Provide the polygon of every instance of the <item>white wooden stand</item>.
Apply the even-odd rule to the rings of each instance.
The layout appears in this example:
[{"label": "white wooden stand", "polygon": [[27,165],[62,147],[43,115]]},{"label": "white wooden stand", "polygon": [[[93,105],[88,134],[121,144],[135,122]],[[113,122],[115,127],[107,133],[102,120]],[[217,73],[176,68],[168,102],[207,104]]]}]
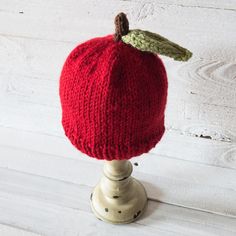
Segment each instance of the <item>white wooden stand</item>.
[{"label": "white wooden stand", "polygon": [[145,190],[142,184],[134,178],[130,176],[133,168],[131,162],[126,160],[118,161],[120,160],[115,160],[111,161],[106,161],[103,170],[103,175],[100,181],[91,194],[90,200],[92,209],[97,218],[110,223],[117,224],[122,224],[129,223],[138,219],[143,212],[147,204],[147,195]]}]

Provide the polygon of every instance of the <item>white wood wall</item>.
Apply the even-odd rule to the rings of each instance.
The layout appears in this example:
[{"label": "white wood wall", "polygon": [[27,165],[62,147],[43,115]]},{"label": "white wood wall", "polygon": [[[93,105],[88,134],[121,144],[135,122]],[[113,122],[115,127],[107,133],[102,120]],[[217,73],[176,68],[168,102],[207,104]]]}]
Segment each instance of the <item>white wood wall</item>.
[{"label": "white wood wall", "polygon": [[[63,220],[69,221],[82,212],[74,212],[73,208],[87,209],[89,191],[100,179],[103,162],[89,158],[76,150],[65,137],[61,124],[61,112],[58,91],[59,76],[64,61],[70,51],[78,44],[93,37],[106,35],[114,32],[114,16],[121,11],[127,13],[130,23],[130,28],[139,28],[156,32],[193,51],[193,58],[184,64],[162,56],[167,69],[169,82],[168,100],[166,114],[166,132],[160,143],[148,154],[133,158],[132,163],[137,162],[138,166],[134,165],[134,175],[144,183],[150,199],[163,202],[150,219],[155,221],[156,217],[167,217],[170,204],[175,206],[173,213],[181,221],[179,211],[191,221],[191,213],[187,208],[201,210],[194,220],[199,222],[198,230],[206,224],[201,220],[205,217],[219,226],[222,231],[215,229],[213,225],[208,235],[235,235],[236,227],[236,101],[236,0],[202,0],[151,0],[147,1],[123,0],[47,0],[43,1],[37,0],[0,0],[0,223],[7,224],[48,235],[74,235],[79,226],[74,222],[69,234],[70,226],[59,224]],[[57,215],[57,222],[53,226],[48,223],[42,230],[39,224],[35,224],[30,216],[49,222]],[[223,229],[224,218],[218,215],[228,216],[230,230]],[[28,207],[37,208],[39,214],[21,211]],[[164,222],[163,235],[173,235],[168,230],[168,224]],[[56,214],[62,211],[69,219],[61,218]],[[183,232],[186,225],[182,220],[183,227],[173,234]],[[202,217],[202,211],[214,213],[214,218],[208,213]],[[141,229],[135,235],[144,235],[145,230]],[[88,213],[83,213],[85,226]],[[76,202],[76,194],[84,197]],[[9,230],[5,225],[0,231]],[[60,227],[60,234],[53,230]],[[99,229],[105,231],[105,223]],[[119,228],[112,228],[115,233]],[[57,187],[54,194],[53,185]],[[95,220],[90,224],[97,225]],[[130,226],[127,232],[135,226]]]}]

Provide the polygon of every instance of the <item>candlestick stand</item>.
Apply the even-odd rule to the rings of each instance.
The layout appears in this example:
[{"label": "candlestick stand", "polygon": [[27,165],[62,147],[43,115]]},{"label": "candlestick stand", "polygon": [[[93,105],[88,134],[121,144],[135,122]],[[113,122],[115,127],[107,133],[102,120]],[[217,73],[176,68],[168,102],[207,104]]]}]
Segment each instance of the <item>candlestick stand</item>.
[{"label": "candlestick stand", "polygon": [[117,224],[123,224],[132,222],[136,220],[140,217],[144,210],[147,203],[147,195],[145,190],[142,184],[137,180],[131,176],[133,168],[131,162],[127,160],[113,160],[111,161],[105,161],[103,171],[103,175],[100,181],[91,194],[90,200],[92,209],[97,218],[110,223]]}]

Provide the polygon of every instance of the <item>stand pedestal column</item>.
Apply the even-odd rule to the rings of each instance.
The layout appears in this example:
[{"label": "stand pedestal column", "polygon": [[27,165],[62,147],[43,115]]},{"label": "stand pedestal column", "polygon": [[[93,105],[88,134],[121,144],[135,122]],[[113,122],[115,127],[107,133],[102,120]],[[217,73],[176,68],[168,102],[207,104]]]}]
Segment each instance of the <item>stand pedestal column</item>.
[{"label": "stand pedestal column", "polygon": [[129,223],[138,219],[143,212],[147,203],[147,197],[146,192],[142,184],[137,180],[130,176],[132,172],[132,165],[130,161],[126,160],[114,160],[112,161],[106,161],[103,170],[103,175],[100,181],[91,194],[90,200],[92,209],[96,217],[104,221],[115,224],[122,224]]}]

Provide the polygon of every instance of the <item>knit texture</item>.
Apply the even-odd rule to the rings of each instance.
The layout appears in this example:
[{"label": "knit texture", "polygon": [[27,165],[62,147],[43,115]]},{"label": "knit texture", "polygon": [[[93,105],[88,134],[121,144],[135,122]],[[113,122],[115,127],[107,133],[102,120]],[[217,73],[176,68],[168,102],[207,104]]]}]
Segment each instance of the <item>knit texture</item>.
[{"label": "knit texture", "polygon": [[104,37],[95,38],[78,45],[70,54],[66,60],[61,73],[60,80],[60,95],[62,110],[62,124],[66,135],[74,146],[79,150],[91,157],[108,160],[122,160],[131,158],[149,152],[160,140],[165,130],[164,121],[164,114],[166,105],[168,84],[165,68],[160,58],[152,53],[147,52],[143,52],[121,41],[114,41],[112,34]]},{"label": "knit texture", "polygon": [[191,58],[192,54],[190,51],[185,48],[182,47],[177,44],[172,42],[164,37],[158,34],[147,31],[136,29],[137,30],[132,30],[127,34],[128,35],[122,36],[122,41],[133,46],[134,47],[142,51],[145,51],[170,57],[178,61],[186,61],[190,58]]}]

